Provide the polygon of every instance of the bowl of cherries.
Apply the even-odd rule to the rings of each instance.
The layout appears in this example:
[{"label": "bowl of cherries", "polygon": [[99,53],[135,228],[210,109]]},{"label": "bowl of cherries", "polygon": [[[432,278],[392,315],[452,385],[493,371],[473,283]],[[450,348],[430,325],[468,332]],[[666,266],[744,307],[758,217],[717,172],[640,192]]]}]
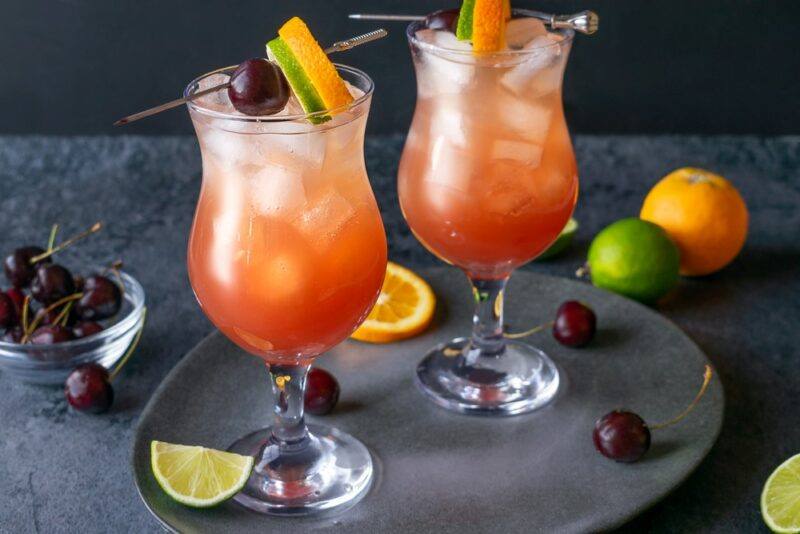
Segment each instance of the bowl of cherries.
[{"label": "bowl of cherries", "polygon": [[51,245],[46,249],[36,246],[19,247],[3,259],[2,266],[8,284],[4,289],[0,281],[0,370],[23,381],[42,384],[63,384],[68,375],[79,365],[95,363],[109,369],[124,355],[144,323],[145,297],[143,288],[134,278],[121,270],[119,263],[106,267],[87,269],[78,276],[55,261],[54,254],[66,246],[55,247]]}]

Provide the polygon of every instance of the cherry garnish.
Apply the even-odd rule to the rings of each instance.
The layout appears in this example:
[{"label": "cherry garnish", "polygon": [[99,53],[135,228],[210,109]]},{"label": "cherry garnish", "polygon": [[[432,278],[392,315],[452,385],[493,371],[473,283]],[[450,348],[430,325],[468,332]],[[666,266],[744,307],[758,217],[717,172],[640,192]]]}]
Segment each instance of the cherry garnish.
[{"label": "cherry garnish", "polygon": [[71,329],[58,325],[45,325],[37,328],[31,335],[29,340],[31,344],[38,345],[47,345],[74,340],[74,336]]},{"label": "cherry garnish", "polygon": [[30,260],[36,256],[43,254],[45,250],[36,246],[26,246],[14,250],[13,253],[6,257],[3,265],[5,274],[10,283],[17,287],[27,287],[35,275],[37,266],[46,263],[51,263],[52,260],[48,257],[41,260],[32,265]]},{"label": "cherry garnish", "polygon": [[57,264],[40,265],[31,284],[31,294],[33,298],[45,304],[49,304],[61,299],[74,293],[75,289],[74,281],[69,270],[62,266]]},{"label": "cherry garnish", "polygon": [[14,301],[5,293],[0,293],[0,328],[9,328],[16,325],[18,317]]},{"label": "cherry garnish", "polygon": [[107,277],[97,275],[86,278],[83,285],[83,295],[75,306],[76,315],[85,320],[102,320],[113,316],[120,310],[122,301],[122,295],[119,286]]},{"label": "cherry garnish", "polygon": [[308,374],[304,400],[305,410],[314,415],[325,415],[331,412],[335,406],[338,400],[340,392],[339,384],[332,374],[320,368],[312,368]]},{"label": "cherry garnish", "polygon": [[442,30],[455,32],[458,23],[459,9],[449,9],[434,12],[426,16],[425,18],[426,28],[434,30]]},{"label": "cherry garnish", "polygon": [[593,434],[593,440],[596,448],[603,455],[616,461],[629,463],[638,461],[649,449],[651,441],[651,435],[648,426],[640,416],[628,411],[615,410],[605,415],[596,422]]},{"label": "cherry garnish", "polygon": [[20,343],[24,335],[24,332],[21,326],[17,326],[7,330],[0,338],[1,341],[11,343]]},{"label": "cherry garnish", "polygon": [[76,339],[80,339],[100,332],[104,329],[102,325],[96,322],[92,321],[82,321],[75,325],[72,330],[73,335]]},{"label": "cherry garnish", "polygon": [[93,413],[100,413],[108,410],[113,401],[114,393],[110,381],[108,371],[101,365],[94,363],[88,363],[80,366],[71,372],[66,381],[65,388],[65,395],[70,405],[78,411]]},{"label": "cherry garnish", "polygon": [[290,90],[288,83],[281,69],[271,62],[263,58],[253,58],[242,62],[230,77],[228,92],[229,99],[236,110],[247,115],[256,116],[271,115],[283,110],[289,100]]},{"label": "cherry garnish", "polygon": [[582,347],[589,343],[594,337],[596,330],[596,317],[592,309],[584,304],[577,301],[566,301],[558,308],[555,321],[552,330],[554,338],[561,344],[572,347]]}]

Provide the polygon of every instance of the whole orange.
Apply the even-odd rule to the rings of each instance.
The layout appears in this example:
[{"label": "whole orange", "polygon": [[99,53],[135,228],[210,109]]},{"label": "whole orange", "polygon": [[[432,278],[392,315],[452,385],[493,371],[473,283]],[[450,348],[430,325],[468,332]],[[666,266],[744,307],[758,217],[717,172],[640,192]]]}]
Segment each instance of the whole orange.
[{"label": "whole orange", "polygon": [[650,190],[641,209],[640,218],[657,224],[664,228],[680,249],[680,274],[691,276],[705,275],[717,271],[731,262],[741,250],[746,239],[748,224],[748,212],[744,201],[736,188],[725,178],[702,169],[685,167],[677,170],[667,175]]}]

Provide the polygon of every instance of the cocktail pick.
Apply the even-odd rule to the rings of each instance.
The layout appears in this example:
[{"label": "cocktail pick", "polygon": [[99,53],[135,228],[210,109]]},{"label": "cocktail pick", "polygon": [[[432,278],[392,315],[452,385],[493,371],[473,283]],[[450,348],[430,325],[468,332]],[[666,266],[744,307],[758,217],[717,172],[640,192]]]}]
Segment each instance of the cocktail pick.
[{"label": "cocktail pick", "polygon": [[[526,16],[539,19],[552,28],[557,29],[572,29],[576,31],[587,35],[591,35],[597,32],[599,24],[599,16],[594,12],[588,10],[569,15],[562,15],[550,14],[528,9],[515,9],[516,12]],[[418,21],[425,20],[426,16],[389,14],[375,14],[357,13],[355,14],[350,14],[349,18],[357,20],[374,21],[393,21],[397,22],[408,21]]]},{"label": "cocktail pick", "polygon": [[[192,94],[187,97],[180,98],[122,118],[115,122],[113,126],[121,126],[138,120],[179,106],[216,91],[229,87],[229,83],[224,83]],[[385,29],[381,28],[367,33],[334,43],[323,51],[327,54],[349,50],[353,48],[384,37],[389,34]],[[239,65],[234,65],[228,68],[235,69]]]}]

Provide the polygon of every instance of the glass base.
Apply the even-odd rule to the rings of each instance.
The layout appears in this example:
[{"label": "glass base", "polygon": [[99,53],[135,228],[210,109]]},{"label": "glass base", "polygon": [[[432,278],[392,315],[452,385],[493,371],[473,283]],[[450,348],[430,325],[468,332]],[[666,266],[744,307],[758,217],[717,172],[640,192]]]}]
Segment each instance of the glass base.
[{"label": "glass base", "polygon": [[471,346],[468,338],[457,338],[448,343],[437,346],[418,364],[415,382],[425,394],[438,405],[447,409],[463,413],[490,415],[515,415],[530,412],[547,404],[556,395],[559,385],[559,373],[553,361],[542,351],[529,345],[515,341],[506,341],[504,350],[499,355],[485,356]]},{"label": "glass base", "polygon": [[233,498],[237,503],[255,512],[278,515],[303,515],[325,511],[340,511],[354,505],[364,497],[371,483],[373,472],[373,463],[369,452],[363,444],[348,434],[331,427],[320,425],[308,425],[309,435],[303,441],[280,450],[271,439],[271,429],[267,428],[252,433],[236,441],[228,450],[235,453],[257,457],[254,468],[245,488]]}]

